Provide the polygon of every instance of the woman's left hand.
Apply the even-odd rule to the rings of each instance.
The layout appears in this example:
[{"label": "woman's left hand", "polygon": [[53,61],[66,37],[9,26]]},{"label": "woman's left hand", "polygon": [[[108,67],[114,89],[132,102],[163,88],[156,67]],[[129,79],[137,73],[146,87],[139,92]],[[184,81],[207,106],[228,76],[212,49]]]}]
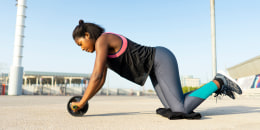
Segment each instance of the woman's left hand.
[{"label": "woman's left hand", "polygon": [[75,112],[81,109],[82,108],[84,107],[79,103],[81,102],[71,102],[71,109]]}]

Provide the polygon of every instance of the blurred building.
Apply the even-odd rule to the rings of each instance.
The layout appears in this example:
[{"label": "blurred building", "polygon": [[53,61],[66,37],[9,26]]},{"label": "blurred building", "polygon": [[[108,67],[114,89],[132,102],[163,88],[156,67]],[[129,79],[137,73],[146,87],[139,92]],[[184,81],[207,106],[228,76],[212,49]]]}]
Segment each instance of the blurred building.
[{"label": "blurred building", "polygon": [[199,87],[201,83],[200,79],[199,78],[195,78],[192,76],[181,76],[181,83],[184,88],[184,86],[193,87]]},{"label": "blurred building", "polygon": [[8,74],[4,73],[0,73],[0,85],[3,84],[7,84],[8,78]]},{"label": "blurred building", "polygon": [[256,88],[260,88],[260,56],[256,56],[258,57],[253,58],[239,64],[234,66],[227,69],[229,74],[232,78],[236,79],[239,84],[240,85],[242,89]]},{"label": "blurred building", "polygon": [[[23,78],[23,86],[53,86],[51,87],[60,86],[66,84],[69,86],[85,86],[85,84],[87,84],[90,78],[90,74],[75,73],[71,73],[53,72],[48,72],[30,71],[24,71]],[[2,82],[3,83],[8,84],[9,80],[9,78],[8,74],[1,74],[4,75],[0,77],[0,79]]]},{"label": "blurred building", "polygon": [[[73,73],[51,72],[28,71],[24,71],[23,77],[22,94],[25,95],[83,95],[88,84],[91,74]],[[118,95],[139,96],[145,95],[148,96],[153,96],[157,94],[153,91],[135,90],[131,88],[130,89],[114,88],[109,88],[109,89],[104,87],[95,95],[114,95],[114,96]],[[2,92],[2,88],[1,85],[2,83],[7,85],[5,93],[6,92],[8,92],[8,85],[9,79],[8,74],[4,73],[1,73],[0,78],[0,92]]]}]

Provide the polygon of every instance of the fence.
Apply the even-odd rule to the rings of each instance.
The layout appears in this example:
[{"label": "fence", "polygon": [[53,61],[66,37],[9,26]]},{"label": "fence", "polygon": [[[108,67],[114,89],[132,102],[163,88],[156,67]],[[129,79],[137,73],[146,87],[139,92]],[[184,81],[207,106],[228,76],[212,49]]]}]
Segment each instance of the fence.
[{"label": "fence", "polygon": [[23,86],[22,93],[24,95],[83,95],[84,93],[85,87],[70,87],[62,86],[58,87],[46,86]]},{"label": "fence", "polygon": [[[86,87],[76,86],[72,87],[64,86],[58,86],[54,87],[50,86],[23,86],[22,93],[24,95],[61,95],[65,96],[72,95],[83,95],[85,91]],[[156,95],[155,92],[147,91],[141,91],[130,89],[113,88],[107,89],[108,88],[104,88],[100,90],[96,95],[103,95],[120,96],[118,95],[125,96],[152,96]]]},{"label": "fence", "polygon": [[[50,86],[36,86],[31,85],[33,86],[22,86],[22,95],[45,95],[64,96],[83,95],[85,91],[86,87],[79,86],[75,86],[71,87],[64,85],[66,86],[58,86],[54,87]],[[108,89],[107,88],[103,88],[95,95],[120,96],[154,96],[157,94],[153,91],[142,91],[131,89],[112,88]],[[2,95],[9,95],[8,94],[8,86],[5,86],[5,89],[4,87],[0,85],[0,91]],[[3,91],[5,91],[4,94],[3,93]]]}]

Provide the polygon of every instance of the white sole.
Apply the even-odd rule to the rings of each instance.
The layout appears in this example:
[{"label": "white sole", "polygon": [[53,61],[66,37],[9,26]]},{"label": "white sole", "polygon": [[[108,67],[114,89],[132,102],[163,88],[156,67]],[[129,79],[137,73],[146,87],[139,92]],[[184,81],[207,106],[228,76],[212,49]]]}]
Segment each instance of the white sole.
[{"label": "white sole", "polygon": [[237,81],[235,80],[224,72],[222,71],[218,71],[220,72],[216,72],[223,75],[233,82],[238,86],[240,87]]}]

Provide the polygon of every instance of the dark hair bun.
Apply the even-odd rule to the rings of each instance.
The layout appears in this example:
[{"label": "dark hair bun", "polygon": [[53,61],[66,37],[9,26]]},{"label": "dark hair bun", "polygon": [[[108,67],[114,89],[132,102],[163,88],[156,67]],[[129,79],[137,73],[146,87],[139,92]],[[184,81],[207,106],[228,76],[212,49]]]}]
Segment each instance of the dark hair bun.
[{"label": "dark hair bun", "polygon": [[84,21],[83,20],[79,20],[79,25],[85,24],[84,23]]}]

